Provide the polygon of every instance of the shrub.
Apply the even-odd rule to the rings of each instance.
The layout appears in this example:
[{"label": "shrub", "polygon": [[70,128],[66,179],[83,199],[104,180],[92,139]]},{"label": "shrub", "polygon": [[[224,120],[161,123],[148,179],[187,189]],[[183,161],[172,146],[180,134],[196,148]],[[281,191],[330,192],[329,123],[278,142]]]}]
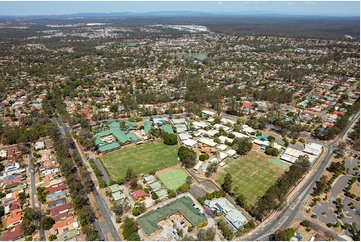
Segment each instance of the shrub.
[{"label": "shrub", "polygon": [[199,160],[201,161],[204,161],[210,158],[209,154],[202,154],[199,156]]}]

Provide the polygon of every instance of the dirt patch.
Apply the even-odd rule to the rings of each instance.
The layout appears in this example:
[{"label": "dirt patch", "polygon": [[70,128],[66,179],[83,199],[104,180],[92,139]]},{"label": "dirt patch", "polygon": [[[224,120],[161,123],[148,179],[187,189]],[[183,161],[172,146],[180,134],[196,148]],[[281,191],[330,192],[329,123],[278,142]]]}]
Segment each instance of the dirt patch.
[{"label": "dirt patch", "polygon": [[360,186],[359,182],[355,182],[352,186],[350,190],[350,193],[354,194],[359,197],[360,195]]},{"label": "dirt patch", "polygon": [[91,193],[89,194],[88,195],[88,196],[90,204],[92,207],[99,222],[103,222],[104,220],[104,219],[101,214],[97,205],[97,203],[92,193]]},{"label": "dirt patch", "polygon": [[182,164],[180,163],[178,164],[177,164],[173,166],[162,169],[157,171],[156,174],[157,174],[168,171],[172,170],[176,168],[181,168],[182,166]]},{"label": "dirt patch", "polygon": [[294,223],[292,226],[295,230],[303,236],[304,236],[303,241],[308,241],[317,234],[317,232],[311,228],[307,228],[303,226],[300,225],[300,222],[296,222],[298,223]]}]

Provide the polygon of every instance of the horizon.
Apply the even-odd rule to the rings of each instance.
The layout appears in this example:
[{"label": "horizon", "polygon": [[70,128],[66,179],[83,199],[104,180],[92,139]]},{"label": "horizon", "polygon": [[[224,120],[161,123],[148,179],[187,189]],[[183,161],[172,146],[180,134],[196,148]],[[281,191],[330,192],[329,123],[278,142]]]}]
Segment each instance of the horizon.
[{"label": "horizon", "polygon": [[127,1],[116,2],[78,1],[67,1],[63,2],[51,1],[32,2],[30,1],[23,2],[19,1],[5,2],[0,2],[0,16],[9,16],[18,17],[27,16],[31,17],[42,16],[48,16],[86,14],[109,14],[132,13],[138,15],[157,12],[159,13],[164,12],[192,12],[217,15],[228,14],[240,15],[245,14],[261,14],[296,15],[342,17],[360,17],[360,1],[316,1],[312,2],[302,1],[270,1],[266,2],[256,1],[252,2],[244,1],[225,1],[221,2],[209,1],[186,2],[166,1],[135,1],[131,2]]}]

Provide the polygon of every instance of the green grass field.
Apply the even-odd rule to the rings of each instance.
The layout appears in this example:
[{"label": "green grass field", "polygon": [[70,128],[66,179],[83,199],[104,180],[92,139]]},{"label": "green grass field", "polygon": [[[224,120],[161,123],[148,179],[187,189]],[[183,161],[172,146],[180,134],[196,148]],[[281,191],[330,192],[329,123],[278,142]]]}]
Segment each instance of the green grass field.
[{"label": "green grass field", "polygon": [[171,190],[175,190],[185,183],[187,176],[188,176],[186,172],[181,168],[178,168],[167,171],[166,171],[159,173],[156,175],[159,179],[164,185],[167,189]]},{"label": "green grass field", "polygon": [[286,171],[288,171],[290,166],[292,165],[284,161],[278,160],[280,159],[270,158],[268,162],[273,165],[281,168]]},{"label": "green grass field", "polygon": [[135,144],[123,147],[116,151],[111,152],[101,157],[100,158],[104,166],[107,170],[112,180],[116,180],[124,177],[127,169],[131,167],[136,174],[146,174],[152,171],[156,171],[179,163],[177,154],[178,146],[169,146],[165,145],[162,141],[156,141],[152,143],[148,142],[144,144],[136,145]]},{"label": "green grass field", "polygon": [[276,181],[284,172],[284,168],[274,165],[270,161],[269,156],[254,151],[250,151],[248,155],[241,157],[227,164],[227,166],[221,172],[216,181],[219,185],[223,184],[224,176],[225,178],[226,173],[230,173],[232,175],[233,183],[233,191],[237,194],[241,193],[246,197],[249,204],[254,205],[257,200],[257,198],[263,196],[264,194]]}]

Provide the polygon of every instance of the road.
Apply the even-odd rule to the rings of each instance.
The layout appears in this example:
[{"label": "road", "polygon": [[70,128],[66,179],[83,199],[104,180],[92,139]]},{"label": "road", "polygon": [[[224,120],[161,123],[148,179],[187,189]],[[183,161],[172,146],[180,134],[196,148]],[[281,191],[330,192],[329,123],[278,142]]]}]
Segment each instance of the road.
[{"label": "road", "polygon": [[[102,226],[98,223],[100,222],[95,222],[98,231],[102,234],[101,238],[106,238],[106,235],[108,231],[110,231],[114,240],[117,241],[121,241],[121,239],[119,235],[115,225],[111,218],[110,210],[101,196],[100,196],[96,186],[95,187],[92,192],[101,213],[105,221],[102,225]],[[62,120],[62,118],[56,119],[53,117],[52,119],[59,128],[59,131],[60,129],[64,138],[67,134],[70,138],[71,136],[70,132],[68,128]],[[78,146],[77,145],[75,150],[78,154],[80,158],[81,157],[84,164],[87,162],[83,156],[82,156]]]},{"label": "road", "polygon": [[[31,196],[32,206],[33,208],[37,208],[41,209],[41,204],[36,197],[36,200],[35,197],[37,194],[36,184],[35,177],[35,168],[33,167],[32,160],[32,150],[30,142],[29,144],[28,151],[29,151],[28,155],[29,163],[30,183]],[[40,239],[42,241],[46,241],[46,239],[44,229],[40,228],[42,229],[39,229]],[[36,202],[39,205],[37,206],[36,207]]]},{"label": "road", "polygon": [[[337,139],[333,142],[327,144],[327,152],[324,159],[321,161],[319,166],[306,182],[305,181],[296,194],[294,194],[285,207],[277,214],[282,219],[278,220],[276,218],[271,220],[268,224],[263,223],[259,225],[255,232],[250,234],[250,235],[244,239],[250,241],[263,240],[269,240],[269,235],[270,235],[279,228],[285,229],[291,226],[294,220],[298,219],[302,220],[303,217],[300,212],[304,204],[312,192],[315,182],[321,177],[329,163],[332,157],[333,150],[332,146],[338,141]],[[361,112],[358,112],[349,122],[346,128],[340,133],[339,138],[342,139],[351,127],[359,118]],[[327,232],[333,236],[337,240],[345,240],[345,239],[327,230]],[[318,226],[321,230],[325,231],[322,226]]]}]

